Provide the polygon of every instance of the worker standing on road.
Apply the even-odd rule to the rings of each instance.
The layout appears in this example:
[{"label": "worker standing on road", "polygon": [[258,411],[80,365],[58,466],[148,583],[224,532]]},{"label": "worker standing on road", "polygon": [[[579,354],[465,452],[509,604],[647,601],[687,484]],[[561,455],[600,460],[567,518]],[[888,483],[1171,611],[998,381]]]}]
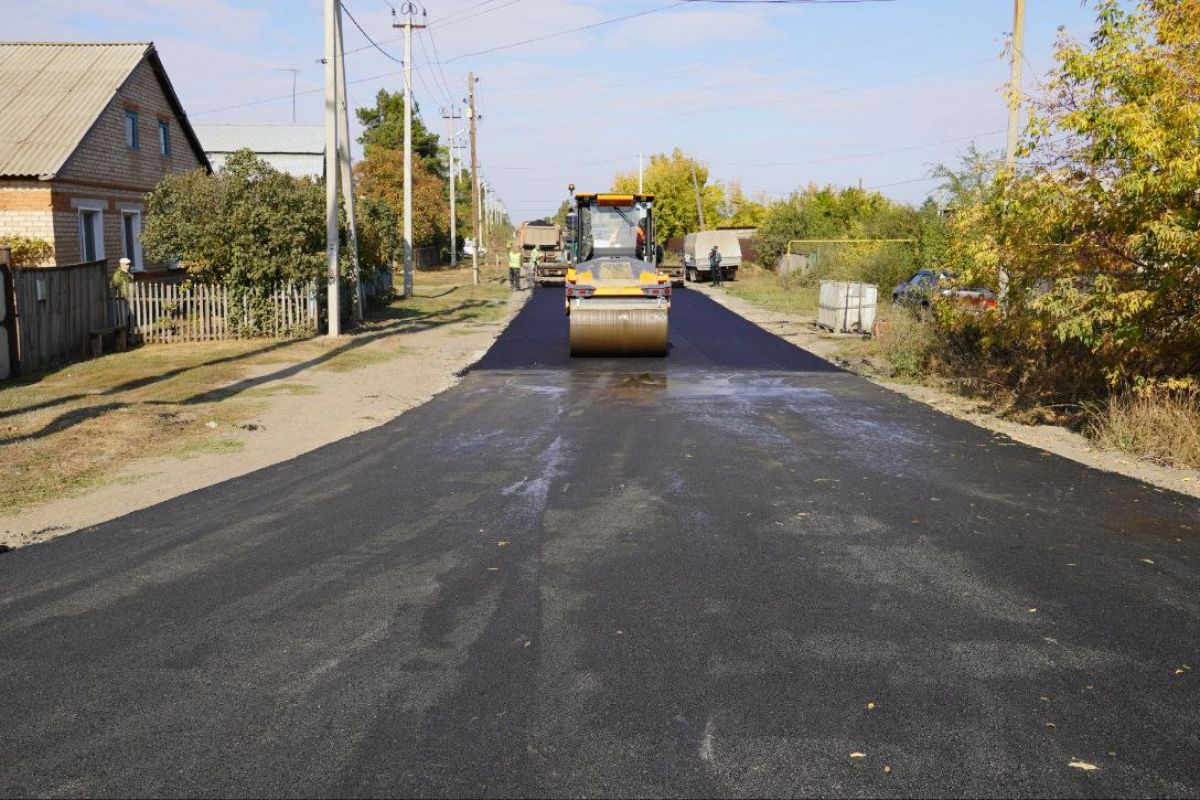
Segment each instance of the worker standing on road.
[{"label": "worker standing on road", "polygon": [[531,284],[532,285],[536,284],[537,266],[539,262],[540,252],[535,248],[530,252],[529,261],[529,269]]},{"label": "worker standing on road", "polygon": [[516,290],[520,290],[521,256],[519,252],[510,247],[508,255],[509,259],[509,270],[510,288]]},{"label": "worker standing on road", "polygon": [[718,247],[714,245],[711,250],[709,256],[709,261],[712,283],[714,287],[723,285],[721,264],[722,260]]}]

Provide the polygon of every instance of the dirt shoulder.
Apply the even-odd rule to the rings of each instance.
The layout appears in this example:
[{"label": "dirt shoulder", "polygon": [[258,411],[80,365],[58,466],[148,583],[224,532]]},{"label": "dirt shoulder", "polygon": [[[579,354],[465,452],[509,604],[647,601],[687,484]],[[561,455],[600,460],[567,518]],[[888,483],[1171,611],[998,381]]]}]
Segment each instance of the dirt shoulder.
[{"label": "dirt shoulder", "polygon": [[1138,459],[1121,452],[1101,449],[1084,436],[1062,427],[1051,425],[1029,425],[1007,419],[991,411],[985,403],[934,387],[886,380],[846,363],[838,354],[856,337],[830,334],[816,327],[813,316],[769,310],[721,290],[714,290],[708,286],[689,284],[689,290],[700,291],[727,308],[763,328],[839,366],[852,369],[877,384],[946,413],[1023,443],[1097,469],[1120,474],[1166,489],[1200,498],[1200,471],[1173,468]]},{"label": "dirt shoulder", "polygon": [[0,545],[15,547],[46,540],[293,457],[318,447],[384,423],[457,383],[462,372],[484,354],[530,295],[508,291],[496,273],[482,286],[472,287],[466,270],[418,274],[414,299],[395,301],[349,335],[333,340],[320,337],[292,342],[263,340],[151,346],[71,365],[0,391],[0,509]]}]

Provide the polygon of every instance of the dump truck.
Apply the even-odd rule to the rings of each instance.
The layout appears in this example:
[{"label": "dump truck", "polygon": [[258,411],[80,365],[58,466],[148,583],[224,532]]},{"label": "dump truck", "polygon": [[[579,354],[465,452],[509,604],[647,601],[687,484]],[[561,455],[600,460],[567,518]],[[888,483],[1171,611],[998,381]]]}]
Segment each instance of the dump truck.
[{"label": "dump truck", "polygon": [[533,278],[536,284],[541,285],[551,282],[561,283],[565,278],[566,266],[563,260],[562,232],[559,226],[547,220],[540,220],[522,223],[519,233],[519,238],[523,260],[528,260],[532,252],[537,251],[538,259]]},{"label": "dump truck", "polygon": [[574,196],[575,223],[574,240],[578,249],[577,262],[567,269],[565,280],[565,301],[569,324],[569,348],[571,356],[602,355],[644,356],[666,356],[668,349],[668,316],[671,298],[671,278],[657,269],[662,251],[655,244],[653,218],[653,194],[591,194],[581,193]]},{"label": "dump truck", "polygon": [[682,266],[688,281],[694,282],[712,280],[709,262],[709,254],[713,246],[717,246],[722,258],[721,266],[724,279],[731,280],[736,279],[736,273],[741,263],[741,252],[739,237],[745,234],[742,229],[720,229],[686,234],[684,238],[683,252],[681,256]]}]

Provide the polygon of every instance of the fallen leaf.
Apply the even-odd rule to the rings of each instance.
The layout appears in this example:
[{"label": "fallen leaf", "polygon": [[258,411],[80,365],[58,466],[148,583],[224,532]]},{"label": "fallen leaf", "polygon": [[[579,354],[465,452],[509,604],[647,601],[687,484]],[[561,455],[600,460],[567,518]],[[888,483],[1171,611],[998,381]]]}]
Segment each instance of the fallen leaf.
[{"label": "fallen leaf", "polygon": [[615,631],[616,635],[624,635],[624,631],[620,629],[619,629]]},{"label": "fallen leaf", "polygon": [[1056,728],[1056,727],[1055,723],[1048,722],[1044,724],[1046,728],[1052,730]]},{"label": "fallen leaf", "polygon": [[1148,558],[1144,558],[1140,560],[1144,563],[1145,563],[1153,565],[1155,562],[1152,560]]},{"label": "fallen leaf", "polygon": [[1033,608],[1029,608],[1028,611],[1030,613],[1035,613],[1037,612],[1037,608],[1035,607],[1031,607]]},{"label": "fallen leaf", "polygon": [[504,547],[511,543],[510,542],[506,540],[502,540],[497,542],[497,546],[500,547]]},{"label": "fallen leaf", "polygon": [[1069,763],[1070,767],[1086,771],[1091,771],[1099,768],[1095,765],[1087,762],[1076,760]]},{"label": "fallen leaf", "polygon": [[856,751],[849,754],[849,758],[865,758],[867,754],[860,752]]},{"label": "fallen leaf", "polygon": [[884,774],[890,774],[892,770],[890,766],[891,765],[884,765],[883,770]]},{"label": "fallen leaf", "polygon": [[874,710],[876,706],[874,702],[868,702],[866,706],[867,710]]},{"label": "fallen leaf", "polygon": [[500,569],[497,567],[493,566],[489,566],[488,568],[487,566],[487,571],[492,572],[497,571]]}]

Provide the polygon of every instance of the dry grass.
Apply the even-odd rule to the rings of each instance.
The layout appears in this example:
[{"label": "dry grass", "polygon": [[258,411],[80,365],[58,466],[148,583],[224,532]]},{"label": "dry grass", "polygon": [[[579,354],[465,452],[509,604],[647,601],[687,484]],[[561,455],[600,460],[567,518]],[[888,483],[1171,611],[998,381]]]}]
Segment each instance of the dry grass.
[{"label": "dry grass", "polygon": [[1196,396],[1150,395],[1127,395],[1114,398],[1102,407],[1095,410],[1086,429],[1090,436],[1102,447],[1119,450],[1167,465],[1191,469],[1200,469],[1200,400]]},{"label": "dry grass", "polygon": [[231,426],[245,420],[274,394],[307,394],[312,388],[294,381],[261,386],[259,380],[295,367],[347,372],[399,357],[409,351],[396,335],[452,324],[465,325],[501,319],[509,292],[498,270],[488,270],[480,286],[472,286],[469,270],[443,270],[415,275],[414,298],[396,301],[377,312],[351,337],[332,340],[321,337],[289,341],[257,340],[148,346],[62,367],[0,387],[0,509],[10,512],[31,504],[70,495],[117,480],[123,467],[133,458],[172,455],[186,459],[202,453],[229,452],[241,445],[227,437]]},{"label": "dry grass", "polygon": [[815,316],[818,310],[819,288],[815,285],[802,284],[779,276],[775,273],[753,264],[744,264],[738,271],[736,281],[725,282],[725,291],[762,307],[776,312],[806,316]]},{"label": "dry grass", "polygon": [[936,335],[929,323],[905,309],[889,305],[880,305],[877,318],[880,322],[876,337],[848,342],[837,354],[853,363],[856,358],[861,362],[866,361],[872,372],[884,377],[906,382],[927,382],[930,377],[930,357],[937,344]]}]

